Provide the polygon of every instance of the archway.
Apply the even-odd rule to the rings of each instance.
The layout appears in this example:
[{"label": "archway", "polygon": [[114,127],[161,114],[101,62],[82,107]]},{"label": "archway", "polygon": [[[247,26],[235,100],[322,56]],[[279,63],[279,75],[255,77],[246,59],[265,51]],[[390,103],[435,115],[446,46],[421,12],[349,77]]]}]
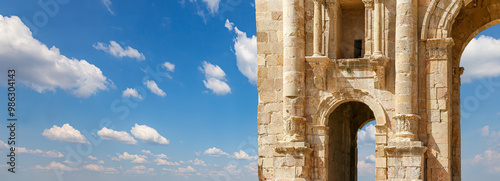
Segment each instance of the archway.
[{"label": "archway", "polygon": [[466,47],[472,39],[481,32],[488,28],[498,24],[500,24],[500,14],[499,1],[485,0],[478,1],[472,1],[467,4],[463,4],[455,14],[457,16],[451,21],[450,26],[451,30],[449,34],[453,40],[454,44],[451,49],[451,64],[453,72],[450,72],[452,79],[452,93],[451,97],[452,117],[451,137],[452,163],[452,180],[459,180],[462,176],[462,170],[461,172],[462,162],[461,123],[462,110],[461,103],[461,86],[462,82],[461,78],[464,68],[460,66],[462,56]]}]

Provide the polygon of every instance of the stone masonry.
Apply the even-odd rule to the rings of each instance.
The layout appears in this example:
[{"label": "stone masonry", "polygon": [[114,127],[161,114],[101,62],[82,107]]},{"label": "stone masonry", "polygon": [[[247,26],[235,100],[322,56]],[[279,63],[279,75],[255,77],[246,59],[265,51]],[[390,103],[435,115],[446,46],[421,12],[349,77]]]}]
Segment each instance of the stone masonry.
[{"label": "stone masonry", "polygon": [[259,157],[259,180],[288,181],[312,181],[357,180],[357,131],[370,121],[376,120],[375,161],[375,180],[408,181],[422,180],[435,181],[461,180],[460,161],[460,76],[464,70],[460,66],[460,57],[465,47],[472,38],[484,29],[500,23],[500,0],[256,0],[259,105],[258,110]]}]

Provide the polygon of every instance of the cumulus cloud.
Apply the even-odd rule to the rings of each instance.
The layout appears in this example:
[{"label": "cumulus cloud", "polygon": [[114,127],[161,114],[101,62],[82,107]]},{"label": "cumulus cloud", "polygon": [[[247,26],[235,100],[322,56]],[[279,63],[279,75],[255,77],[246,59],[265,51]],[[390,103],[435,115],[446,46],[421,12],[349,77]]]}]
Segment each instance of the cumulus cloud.
[{"label": "cumulus cloud", "polygon": [[88,165],[84,165],[83,168],[88,170],[100,172],[115,173],[117,173],[117,170],[115,168],[111,167],[105,167],[101,165],[93,164],[86,164]]},{"label": "cumulus cloud", "polygon": [[204,151],[204,154],[210,156],[214,157],[218,157],[222,155],[229,156],[229,154],[225,152],[224,153],[221,149],[214,147],[212,148],[210,148]]},{"label": "cumulus cloud", "polygon": [[187,168],[180,167],[177,169],[170,169],[164,168],[161,170],[167,171],[179,173],[193,173],[198,171],[190,166],[185,167]]},{"label": "cumulus cloud", "polygon": [[233,158],[240,159],[251,160],[255,160],[259,157],[257,156],[250,156],[245,152],[242,150],[238,151],[240,152],[234,152]]},{"label": "cumulus cloud", "polygon": [[372,163],[368,163],[364,160],[360,160],[362,161],[358,161],[357,165],[359,173],[361,174],[359,175],[373,175],[375,171],[375,165]]},{"label": "cumulus cloud", "polygon": [[249,164],[244,166],[245,169],[248,169],[246,170],[254,175],[257,175],[258,173],[258,165],[257,161],[254,161],[250,163]]},{"label": "cumulus cloud", "polygon": [[98,50],[102,50],[116,57],[120,58],[125,57],[134,58],[139,61],[141,61],[145,60],[145,56],[136,49],[132,48],[133,47],[128,46],[124,49],[121,45],[114,41],[110,41],[110,45],[100,42],[99,42],[93,45],[94,48]]},{"label": "cumulus cloud", "polygon": [[150,155],[156,158],[165,159],[171,159],[168,157],[164,154],[154,154],[149,150],[142,150],[141,152],[147,155]]},{"label": "cumulus cloud", "polygon": [[102,129],[97,132],[97,135],[101,137],[102,139],[107,140],[112,140],[119,141],[126,144],[130,144],[134,145],[137,144],[137,141],[128,133],[124,131],[117,131],[103,127]]},{"label": "cumulus cloud", "polygon": [[214,14],[218,12],[220,0],[201,0],[206,3],[207,7],[207,8],[211,14]]},{"label": "cumulus cloud", "polygon": [[132,135],[137,138],[141,140],[146,143],[153,144],[167,145],[169,144],[169,140],[159,134],[155,129],[145,125],[141,125],[135,124],[135,125],[131,130]]},{"label": "cumulus cloud", "polygon": [[[85,98],[95,94],[101,90],[106,90],[110,82],[103,74],[99,68],[85,60],[80,60],[73,58],[69,58],[61,54],[59,49],[54,46],[50,48],[33,37],[30,29],[17,16],[5,17],[0,15],[0,67],[16,67],[20,71],[16,72],[16,77],[19,82],[31,88],[40,93],[48,91],[54,91],[59,88],[70,92],[77,97]],[[5,83],[7,79],[0,79],[0,83]]]},{"label": "cumulus cloud", "polygon": [[54,170],[69,171],[77,170],[76,168],[72,168],[65,165],[54,161],[49,164],[50,165],[44,166],[37,165],[36,164],[35,169],[50,170]]},{"label": "cumulus cloud", "polygon": [[151,80],[147,80],[147,81],[143,83],[151,90],[151,92],[157,95],[162,97],[166,96],[166,93],[162,90],[160,89],[156,83],[157,82],[155,82]]},{"label": "cumulus cloud", "polygon": [[203,82],[206,88],[210,89],[214,93],[218,95],[223,95],[227,94],[231,92],[231,88],[229,86],[225,81],[226,81],[225,77],[226,75],[224,71],[217,65],[214,65],[204,61],[202,67],[200,67],[200,69],[205,75],[205,80],[203,80]]},{"label": "cumulus cloud", "polygon": [[102,164],[106,163],[105,162],[101,160],[96,163],[103,165]]},{"label": "cumulus cloud", "polygon": [[139,175],[148,174],[152,172],[154,172],[154,168],[148,168],[143,165],[139,165],[141,166],[135,166],[130,169],[126,170],[125,172],[126,174]]},{"label": "cumulus cloud", "polygon": [[[60,152],[56,151],[43,151],[39,149],[37,149],[33,150],[22,147],[17,147],[16,150],[18,153],[22,153],[33,154],[43,157],[61,158],[65,156]],[[1,142],[0,145],[4,142]]]},{"label": "cumulus cloud", "polygon": [[248,78],[249,82],[255,85],[257,82],[257,40],[255,34],[251,37],[247,37],[247,33],[240,31],[236,26],[234,29],[237,35],[237,36],[234,40],[234,48],[237,61],[237,66],[239,70],[244,76]]},{"label": "cumulus cloud", "polygon": [[464,74],[461,76],[464,83],[468,83],[474,81],[472,80],[488,77],[496,77],[500,75],[500,39],[496,39],[492,37],[482,35],[477,38],[472,39],[467,46],[464,51],[461,58],[460,65],[465,68]]},{"label": "cumulus cloud", "polygon": [[494,173],[499,173],[500,171],[500,151],[499,153],[498,149],[490,148],[483,152],[483,153],[476,155],[472,162],[473,165],[478,165],[483,166],[487,168],[489,172]]},{"label": "cumulus cloud", "polygon": [[111,160],[115,161],[128,160],[132,160],[131,163],[147,163],[146,157],[147,159],[148,157],[144,155],[130,154],[127,152],[122,153],[124,154],[116,153],[117,156],[112,157]]},{"label": "cumulus cloud", "polygon": [[155,163],[156,161],[157,165],[166,165],[175,166],[173,165],[177,166],[181,164],[177,162],[171,162],[164,159],[158,158],[154,160]]},{"label": "cumulus cloud", "polygon": [[86,137],[80,133],[81,132],[75,129],[67,123],[60,127],[59,127],[55,125],[51,128],[49,129],[44,129],[42,135],[47,138],[51,140],[55,140],[63,142],[78,143],[82,143],[89,144],[89,143]]},{"label": "cumulus cloud", "polygon": [[364,127],[364,129],[358,131],[357,136],[358,140],[358,144],[362,143],[363,144],[374,144],[375,140],[375,132],[376,134],[375,126],[371,124],[369,125]]},{"label": "cumulus cloud", "polygon": [[132,88],[125,88],[127,89],[123,91],[122,94],[123,97],[135,97],[139,99],[142,99],[142,97],[138,92],[136,89]]},{"label": "cumulus cloud", "polygon": [[114,15],[114,13],[110,8],[111,4],[112,4],[111,0],[102,0],[102,2],[106,7],[109,12],[113,15]]},{"label": "cumulus cloud", "polygon": [[194,160],[190,160],[186,162],[194,165],[208,166],[207,165],[204,161],[197,158]]},{"label": "cumulus cloud", "polygon": [[224,25],[229,31],[233,30],[234,24],[235,23],[230,22],[227,18],[226,21]]},{"label": "cumulus cloud", "polygon": [[162,64],[162,68],[163,66],[167,71],[174,72],[175,68],[175,65],[169,62],[165,62]]}]

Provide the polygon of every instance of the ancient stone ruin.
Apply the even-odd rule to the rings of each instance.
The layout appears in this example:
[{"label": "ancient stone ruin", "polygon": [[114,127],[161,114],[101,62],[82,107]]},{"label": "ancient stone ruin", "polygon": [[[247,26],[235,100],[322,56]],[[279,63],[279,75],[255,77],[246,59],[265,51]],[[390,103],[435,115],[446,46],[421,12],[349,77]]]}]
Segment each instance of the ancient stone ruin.
[{"label": "ancient stone ruin", "polygon": [[370,121],[376,120],[375,163],[375,181],[387,180],[402,181],[417,180],[440,181],[461,179],[460,136],[460,76],[464,70],[459,65],[462,52],[470,40],[483,30],[500,22],[500,0],[256,0],[259,105],[258,110],[259,158],[259,179],[281,181],[312,181],[357,180],[357,131]]}]

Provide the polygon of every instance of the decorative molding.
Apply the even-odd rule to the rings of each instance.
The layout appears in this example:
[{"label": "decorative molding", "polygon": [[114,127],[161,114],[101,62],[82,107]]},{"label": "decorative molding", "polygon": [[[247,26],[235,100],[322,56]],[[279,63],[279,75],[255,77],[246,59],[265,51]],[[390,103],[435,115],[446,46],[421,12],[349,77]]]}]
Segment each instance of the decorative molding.
[{"label": "decorative molding", "polygon": [[306,124],[306,118],[297,116],[291,116],[289,117],[284,119],[284,136],[283,140],[287,142],[298,142],[303,141],[305,140]]},{"label": "decorative molding", "polygon": [[414,114],[399,114],[393,117],[396,122],[396,138],[392,140],[395,142],[402,142],[415,141],[416,137],[418,133],[418,121],[422,118],[418,115]]},{"label": "decorative molding", "polygon": [[314,80],[314,84],[318,90],[325,90],[326,88],[326,68],[328,67],[330,60],[328,57],[324,56],[309,56],[311,57],[306,57],[306,62],[311,66],[314,76],[313,74]]},{"label": "decorative molding", "polygon": [[451,52],[451,48],[454,44],[454,42],[452,38],[442,38],[440,39],[431,39],[427,40],[426,45],[427,59],[430,60],[446,60],[448,59]]},{"label": "decorative molding", "polygon": [[362,0],[362,1],[364,4],[365,8],[372,8],[373,6],[373,2],[374,4],[373,0]]}]

